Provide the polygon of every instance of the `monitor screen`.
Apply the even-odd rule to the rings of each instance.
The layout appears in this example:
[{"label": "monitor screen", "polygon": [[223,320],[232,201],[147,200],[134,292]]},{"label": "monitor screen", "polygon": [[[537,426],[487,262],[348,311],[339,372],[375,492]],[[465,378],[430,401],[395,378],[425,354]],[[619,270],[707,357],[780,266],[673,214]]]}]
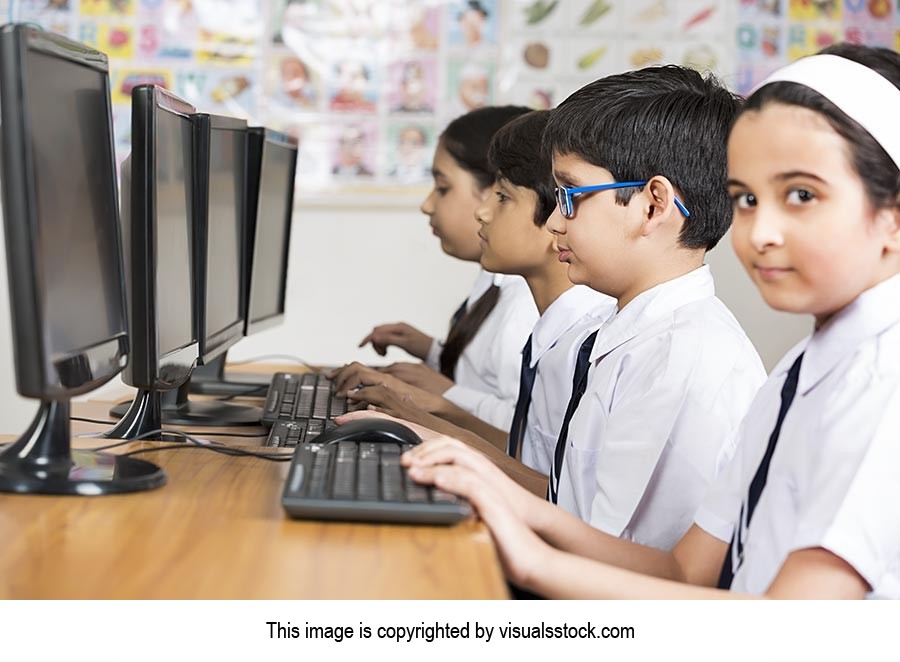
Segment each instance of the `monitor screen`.
[{"label": "monitor screen", "polygon": [[295,158],[295,150],[282,145],[266,142],[261,167],[251,284],[249,319],[254,322],[283,313],[283,302],[284,272],[286,265],[285,243],[288,231],[287,220],[292,210],[293,200],[289,198],[293,190],[293,166]]},{"label": "monitor screen", "polygon": [[192,125],[189,118],[160,108],[157,112],[156,142],[157,261],[156,265],[158,356],[162,357],[195,341],[192,306],[192,244],[193,214],[191,204],[192,170]]},{"label": "monitor screen", "polygon": [[207,339],[241,320],[240,280],[243,209],[242,200],[246,158],[246,131],[212,128],[210,134],[209,173],[206,288],[206,324],[205,335]]},{"label": "monitor screen", "polygon": [[61,374],[59,367],[71,364],[71,357],[125,332],[126,327],[118,237],[114,163],[111,136],[106,73],[36,51],[28,54],[25,80],[26,116],[33,157],[38,259],[37,266],[41,301],[43,336],[48,374],[57,374],[65,387],[78,381]]}]

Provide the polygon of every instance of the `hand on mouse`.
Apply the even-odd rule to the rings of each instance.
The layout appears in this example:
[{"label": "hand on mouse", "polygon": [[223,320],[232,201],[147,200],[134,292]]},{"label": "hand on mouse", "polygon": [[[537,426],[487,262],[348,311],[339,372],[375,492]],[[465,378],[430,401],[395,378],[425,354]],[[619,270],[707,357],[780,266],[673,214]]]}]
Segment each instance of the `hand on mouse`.
[{"label": "hand on mouse", "polygon": [[379,371],[397,378],[408,384],[437,395],[441,395],[454,385],[453,381],[441,373],[422,363],[398,362],[379,369]]},{"label": "hand on mouse", "polygon": [[435,431],[425,426],[409,420],[400,418],[384,413],[369,409],[348,413],[334,418],[334,422],[340,425],[358,420],[377,418],[394,421],[407,426],[415,432],[424,441],[438,438],[442,436],[441,433]]},{"label": "hand on mouse", "polygon": [[371,343],[375,351],[382,356],[386,355],[387,347],[396,346],[404,350],[413,356],[423,360],[427,357],[433,338],[406,323],[393,323],[376,326],[360,343],[358,347],[363,347],[367,344]]}]

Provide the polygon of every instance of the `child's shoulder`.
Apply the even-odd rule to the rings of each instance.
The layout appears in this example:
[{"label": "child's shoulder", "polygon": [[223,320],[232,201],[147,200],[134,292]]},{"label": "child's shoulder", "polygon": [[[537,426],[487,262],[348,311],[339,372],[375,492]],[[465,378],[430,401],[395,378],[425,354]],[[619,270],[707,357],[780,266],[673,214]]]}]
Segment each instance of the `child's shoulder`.
[{"label": "child's shoulder", "polygon": [[713,296],[686,305],[674,311],[670,323],[671,347],[670,354],[672,361],[683,366],[684,370],[704,374],[710,381],[715,381],[715,374],[725,379],[734,374],[745,374],[759,386],[766,379],[766,371],[755,347],[740,324],[725,304],[719,299]]}]

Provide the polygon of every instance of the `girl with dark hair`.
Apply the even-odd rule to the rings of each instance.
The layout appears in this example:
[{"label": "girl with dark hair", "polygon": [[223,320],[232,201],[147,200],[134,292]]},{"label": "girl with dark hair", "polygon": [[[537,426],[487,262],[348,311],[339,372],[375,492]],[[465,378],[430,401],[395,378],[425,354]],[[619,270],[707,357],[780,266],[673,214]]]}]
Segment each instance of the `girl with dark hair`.
[{"label": "girl with dark hair", "polygon": [[[374,328],[359,345],[370,344],[383,356],[389,346],[397,346],[425,363],[396,363],[377,373],[378,379],[392,378],[445,398],[467,412],[498,428],[509,430],[518,392],[520,351],[537,319],[538,313],[527,285],[521,277],[511,277],[481,271],[469,295],[453,316],[446,340],[441,342],[405,323],[386,324]],[[524,106],[485,107],[452,120],[440,137],[431,168],[435,185],[421,206],[445,254],[476,263],[482,258],[475,211],[490,193],[493,177],[488,164],[488,147],[494,134],[511,119],[529,112]],[[352,387],[361,382],[363,374],[371,381],[375,372],[355,363],[331,374],[337,384]]]},{"label": "girl with dark hair", "polygon": [[719,472],[695,516],[692,527],[670,551],[651,548],[606,534],[521,489],[484,456],[447,437],[433,439],[403,457],[413,478],[468,497],[491,530],[510,581],[545,596],[573,598],[900,598],[900,229],[900,54],[885,49],[839,45],[778,70],[754,92],[734,125],[728,143],[728,190],[734,206],[733,243],[738,256],[768,304],[778,310],[813,316],[815,328],[810,336],[788,352],[759,391],[734,440],[725,447]]}]

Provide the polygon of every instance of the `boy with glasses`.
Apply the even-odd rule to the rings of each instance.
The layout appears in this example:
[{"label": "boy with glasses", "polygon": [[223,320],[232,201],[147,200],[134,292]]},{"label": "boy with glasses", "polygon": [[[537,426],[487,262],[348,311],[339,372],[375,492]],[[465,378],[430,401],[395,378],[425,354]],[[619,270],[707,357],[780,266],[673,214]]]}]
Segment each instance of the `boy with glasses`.
[{"label": "boy with glasses", "polygon": [[741,102],[715,80],[683,67],[668,66],[635,71],[595,81],[573,94],[554,111],[543,136],[544,147],[552,155],[558,207],[547,223],[572,282],[585,284],[618,300],[617,313],[583,345],[567,414],[553,452],[548,498],[606,533],[667,550],[684,534],[706,489],[717,473],[720,450],[732,438],[766,374],[757,353],[735,318],[714,293],[713,278],[703,259],[730,227],[733,209],[725,188],[727,133]]}]

